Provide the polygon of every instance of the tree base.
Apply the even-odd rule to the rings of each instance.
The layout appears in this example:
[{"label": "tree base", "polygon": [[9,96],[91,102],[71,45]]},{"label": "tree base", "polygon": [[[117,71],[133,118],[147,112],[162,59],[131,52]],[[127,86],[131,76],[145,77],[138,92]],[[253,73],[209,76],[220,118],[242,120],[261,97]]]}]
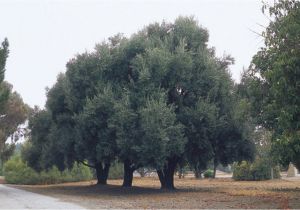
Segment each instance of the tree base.
[{"label": "tree base", "polygon": [[169,186],[169,187],[164,186],[163,188],[163,185],[160,189],[162,190],[171,191],[177,190],[178,189],[173,186]]},{"label": "tree base", "polygon": [[107,185],[107,182],[105,181],[97,181],[97,185]]}]

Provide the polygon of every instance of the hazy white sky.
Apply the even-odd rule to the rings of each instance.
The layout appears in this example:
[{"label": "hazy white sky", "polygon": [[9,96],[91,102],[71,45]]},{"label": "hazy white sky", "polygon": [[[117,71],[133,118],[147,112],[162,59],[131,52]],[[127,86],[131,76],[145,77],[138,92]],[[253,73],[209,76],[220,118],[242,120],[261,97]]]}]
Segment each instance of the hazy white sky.
[{"label": "hazy white sky", "polygon": [[179,1],[171,0],[55,0],[9,0],[5,1],[0,0],[0,25],[1,29],[0,36],[1,42],[6,36],[10,43],[10,53],[6,69],[6,80],[13,84],[15,90],[20,93],[26,103],[43,107],[46,99],[45,94],[45,87],[50,87],[55,83],[58,72],[64,72],[67,61],[76,54],[86,51],[92,51],[96,44],[119,32],[129,36],[150,23],[164,20],[173,21],[180,15],[189,16],[194,15],[201,25],[209,30],[210,38],[209,45],[215,47],[218,55],[231,54],[237,62],[231,68],[233,78],[238,82],[243,68],[248,66],[253,55],[263,44],[263,39],[253,32],[260,32],[264,29],[258,24],[267,26],[268,20],[261,12],[262,0],[183,0]]}]

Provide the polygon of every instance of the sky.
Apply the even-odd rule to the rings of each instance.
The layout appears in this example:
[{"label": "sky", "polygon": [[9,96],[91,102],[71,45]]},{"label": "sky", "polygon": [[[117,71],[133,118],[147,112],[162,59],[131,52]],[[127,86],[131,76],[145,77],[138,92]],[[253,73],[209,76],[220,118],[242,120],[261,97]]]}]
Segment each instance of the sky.
[{"label": "sky", "polygon": [[262,37],[258,35],[268,24],[268,18],[261,13],[262,0],[136,0],[4,0],[0,0],[0,41],[7,37],[10,44],[10,53],[6,67],[6,80],[12,84],[15,90],[22,95],[23,101],[31,106],[37,105],[43,107],[46,101],[45,88],[52,87],[59,72],[65,72],[67,62],[78,53],[91,52],[96,44],[101,42],[118,33],[122,33],[127,37],[151,23],[165,21],[172,22],[179,16],[194,16],[201,26],[209,30],[209,47],[215,47],[218,57],[228,53],[235,58],[235,64],[230,68],[233,79],[239,83],[242,69],[248,67],[253,56],[264,43]]}]

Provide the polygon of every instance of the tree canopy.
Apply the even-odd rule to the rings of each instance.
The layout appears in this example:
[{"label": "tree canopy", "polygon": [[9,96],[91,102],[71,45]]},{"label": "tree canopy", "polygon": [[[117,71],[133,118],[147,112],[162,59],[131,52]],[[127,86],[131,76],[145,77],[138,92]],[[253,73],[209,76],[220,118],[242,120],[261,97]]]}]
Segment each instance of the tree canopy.
[{"label": "tree canopy", "polygon": [[[36,155],[33,151],[43,151],[41,156],[55,156],[61,160],[53,163],[58,165],[64,162],[66,166],[73,161],[80,161],[96,169],[99,184],[105,184],[110,165],[116,159],[124,163],[124,179],[123,186],[131,186],[133,171],[141,167],[149,167],[157,169],[162,188],[174,189],[173,175],[179,162],[185,160],[195,168],[206,168],[208,162],[213,160],[216,165],[220,163],[225,165],[241,159],[251,159],[253,155],[253,150],[247,150],[252,146],[252,141],[245,133],[245,122],[238,118],[236,112],[237,102],[235,88],[228,69],[233,60],[229,55],[219,59],[215,54],[214,49],[207,47],[208,37],[208,31],[201,27],[193,17],[178,17],[173,24],[164,22],[151,24],[129,38],[124,37],[120,34],[110,38],[109,41],[96,45],[94,52],[79,54],[68,62],[66,73],[59,76],[56,83],[47,93],[47,105],[45,110],[40,110],[31,120],[31,136],[27,159],[35,160]],[[38,162],[28,162],[36,167],[40,165],[47,167],[42,157]],[[39,120],[46,120],[41,128]]]},{"label": "tree canopy", "polygon": [[20,95],[12,90],[12,85],[5,81],[4,82],[5,74],[5,70],[6,62],[8,57],[9,51],[8,47],[9,47],[8,41],[6,38],[2,43],[0,47],[0,159],[7,159],[9,153],[10,155],[15,147],[7,144],[6,143],[9,136],[13,143],[25,134],[24,130],[18,126],[24,123],[27,118],[30,108],[23,101]]},{"label": "tree canopy", "polygon": [[278,0],[273,6],[264,5],[263,11],[269,14],[271,22],[262,35],[265,41],[265,46],[253,57],[252,64],[245,80],[249,88],[248,93],[254,112],[258,118],[258,123],[273,132],[273,149],[278,155],[279,161],[286,164],[291,161],[300,169],[300,135],[299,131],[300,127],[300,88],[299,84],[300,78],[300,12],[300,2],[296,1]]},{"label": "tree canopy", "polygon": [[9,87],[3,83],[5,76],[5,71],[6,61],[8,57],[9,51],[8,49],[9,45],[8,40],[6,39],[1,43],[0,52],[0,116],[4,115],[3,114],[3,111],[4,105],[6,102],[8,98],[9,92]]}]

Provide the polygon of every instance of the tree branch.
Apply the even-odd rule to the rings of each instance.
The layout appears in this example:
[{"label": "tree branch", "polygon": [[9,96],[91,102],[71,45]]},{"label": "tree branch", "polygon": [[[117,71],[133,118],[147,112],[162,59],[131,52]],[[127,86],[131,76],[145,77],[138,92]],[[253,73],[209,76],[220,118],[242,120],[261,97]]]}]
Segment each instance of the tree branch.
[{"label": "tree branch", "polygon": [[96,166],[95,165],[91,165],[84,162],[85,161],[77,160],[79,163],[83,163],[82,164],[91,168],[96,168]]}]

